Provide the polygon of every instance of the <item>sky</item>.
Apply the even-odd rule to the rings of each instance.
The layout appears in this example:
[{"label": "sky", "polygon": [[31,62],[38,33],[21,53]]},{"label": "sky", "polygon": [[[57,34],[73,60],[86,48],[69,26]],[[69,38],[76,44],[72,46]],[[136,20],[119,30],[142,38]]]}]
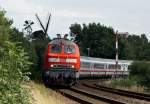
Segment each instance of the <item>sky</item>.
[{"label": "sky", "polygon": [[72,24],[77,23],[81,24],[85,23],[87,24],[92,22],[104,24],[104,25],[113,27],[115,31],[124,32],[128,32],[131,34],[140,34],[145,33],[148,38],[150,39],[150,20],[149,22],[150,16],[150,0],[0,0],[0,8],[6,10],[8,18],[13,19],[14,23],[13,26],[17,27],[20,31],[22,31],[24,22],[26,20],[31,20],[35,22],[36,23],[32,26],[33,30],[37,30],[41,28],[35,16],[36,12],[38,14],[44,25],[46,25],[46,21],[49,13],[52,15],[48,32],[49,36],[53,37],[58,33],[64,34],[69,33],[69,28]]}]

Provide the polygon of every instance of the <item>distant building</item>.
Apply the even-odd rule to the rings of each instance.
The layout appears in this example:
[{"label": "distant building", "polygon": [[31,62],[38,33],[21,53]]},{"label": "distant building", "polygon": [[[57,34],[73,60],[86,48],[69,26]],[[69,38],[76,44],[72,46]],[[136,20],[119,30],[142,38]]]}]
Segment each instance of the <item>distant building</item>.
[{"label": "distant building", "polygon": [[118,32],[119,36],[127,38],[129,35],[129,33],[127,32]]}]

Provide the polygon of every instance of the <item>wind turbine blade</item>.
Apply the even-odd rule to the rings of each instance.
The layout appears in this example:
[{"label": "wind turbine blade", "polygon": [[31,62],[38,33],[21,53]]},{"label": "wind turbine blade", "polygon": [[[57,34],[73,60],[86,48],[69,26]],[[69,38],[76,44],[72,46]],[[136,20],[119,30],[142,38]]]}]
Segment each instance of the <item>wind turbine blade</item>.
[{"label": "wind turbine blade", "polygon": [[46,31],[42,23],[37,14],[35,15],[39,22],[44,32],[45,34],[46,32]]},{"label": "wind turbine blade", "polygon": [[47,35],[47,33],[50,21],[51,17],[51,13],[48,18],[48,19],[45,31],[45,35]]}]

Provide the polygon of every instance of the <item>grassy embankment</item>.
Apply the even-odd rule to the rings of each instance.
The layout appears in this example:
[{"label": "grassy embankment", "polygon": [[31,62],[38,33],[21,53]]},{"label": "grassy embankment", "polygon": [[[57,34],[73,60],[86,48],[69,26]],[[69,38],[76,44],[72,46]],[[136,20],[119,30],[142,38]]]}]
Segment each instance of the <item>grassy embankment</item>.
[{"label": "grassy embankment", "polygon": [[129,91],[140,92],[145,92],[146,87],[134,84],[133,85],[134,81],[132,83],[131,79],[125,78],[126,79],[122,78],[121,78],[119,79],[115,79],[104,82],[103,85],[109,87],[120,89]]},{"label": "grassy embankment", "polygon": [[31,93],[32,99],[33,104],[77,104],[77,103],[65,97],[59,93],[49,88],[46,88],[42,83],[38,83],[31,81],[30,82],[25,84],[26,87],[30,89]]}]

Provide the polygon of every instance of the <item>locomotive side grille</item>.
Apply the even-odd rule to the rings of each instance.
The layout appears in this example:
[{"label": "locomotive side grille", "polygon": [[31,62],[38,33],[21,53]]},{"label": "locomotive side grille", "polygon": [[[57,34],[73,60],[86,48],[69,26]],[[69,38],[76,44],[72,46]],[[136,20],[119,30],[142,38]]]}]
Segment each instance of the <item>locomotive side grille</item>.
[{"label": "locomotive side grille", "polygon": [[52,67],[57,68],[73,68],[71,66],[73,65],[68,65],[60,64],[56,64]]}]

